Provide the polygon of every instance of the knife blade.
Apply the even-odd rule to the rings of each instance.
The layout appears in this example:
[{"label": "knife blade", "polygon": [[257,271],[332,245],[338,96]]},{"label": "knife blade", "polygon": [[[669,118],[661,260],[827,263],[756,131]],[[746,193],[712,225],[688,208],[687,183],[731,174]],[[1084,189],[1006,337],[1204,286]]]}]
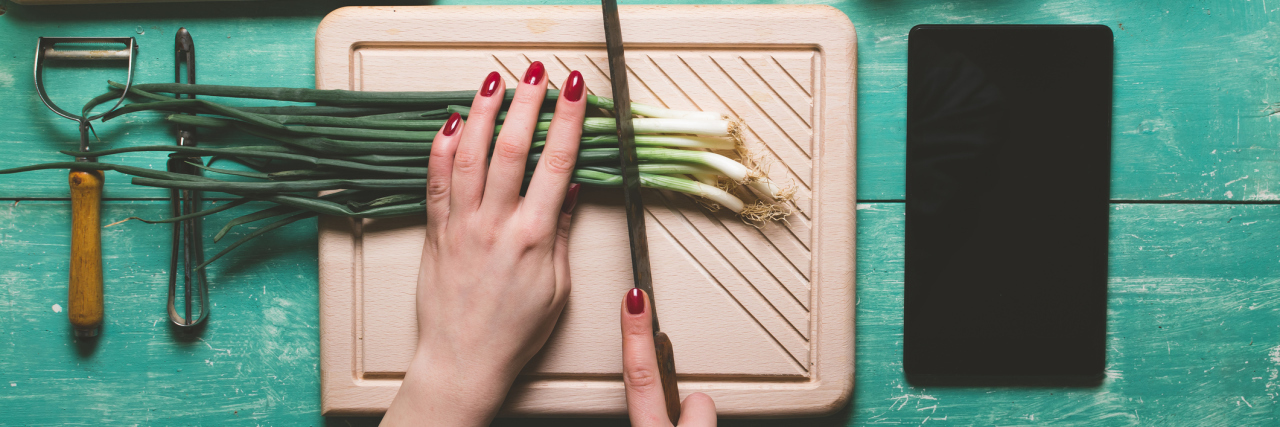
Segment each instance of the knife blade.
[{"label": "knife blade", "polygon": [[680,403],[672,347],[668,336],[660,330],[653,290],[643,204],[634,130],[631,120],[631,108],[618,9],[615,0],[602,0],[606,40],[619,147],[624,199],[632,261],[634,286],[645,292],[649,297],[655,348],[667,412],[672,424],[677,424],[680,414]]}]

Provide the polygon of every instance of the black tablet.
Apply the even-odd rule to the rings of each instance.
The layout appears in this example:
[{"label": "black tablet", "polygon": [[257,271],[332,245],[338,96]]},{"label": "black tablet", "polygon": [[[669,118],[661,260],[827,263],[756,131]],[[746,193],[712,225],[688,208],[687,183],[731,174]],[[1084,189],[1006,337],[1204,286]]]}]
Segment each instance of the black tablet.
[{"label": "black tablet", "polygon": [[1099,378],[1104,369],[1105,353],[1113,50],[1111,29],[1098,25],[977,26],[967,25],[920,25],[909,33],[908,63],[904,347],[904,367],[909,378],[988,377]]}]

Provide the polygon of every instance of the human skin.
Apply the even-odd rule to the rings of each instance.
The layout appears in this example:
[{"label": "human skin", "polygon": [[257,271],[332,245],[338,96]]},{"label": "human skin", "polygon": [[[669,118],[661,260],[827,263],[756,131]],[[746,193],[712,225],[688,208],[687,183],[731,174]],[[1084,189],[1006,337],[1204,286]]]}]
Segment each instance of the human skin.
[{"label": "human skin", "polygon": [[[652,328],[651,305],[647,294],[637,288],[628,291],[620,310],[622,332],[623,376],[630,420],[633,427],[666,427],[674,425],[669,420],[659,373]],[[715,426],[717,422],[714,403],[711,397],[702,393],[691,393],[682,403],[678,425],[692,427]]]},{"label": "human skin", "polygon": [[[488,425],[519,371],[544,344],[562,310],[570,290],[567,244],[573,197],[565,204],[577,153],[585,107],[585,95],[578,89],[578,99],[569,99],[568,84],[558,100],[545,147],[524,197],[520,192],[532,136],[548,82],[541,63],[533,63],[519,82],[490,159],[489,152],[496,116],[501,111],[505,84],[496,72],[489,74],[474,99],[468,121],[452,116],[433,141],[427,185],[427,228],[417,289],[419,343],[401,387],[384,419],[384,425]],[[568,82],[583,87],[580,74],[573,74]]]},{"label": "human skin", "polygon": [[[579,186],[569,183],[575,165],[585,110],[585,83],[575,70],[564,83],[540,158],[524,197],[520,192],[537,117],[545,95],[547,80],[542,64],[534,62],[519,83],[490,157],[489,152],[496,116],[501,110],[505,84],[496,72],[487,76],[473,101],[467,122],[453,115],[432,142],[427,185],[427,229],[417,287],[418,345],[400,388],[382,422],[385,426],[485,426],[491,422],[517,375],[545,343],[561,313],[570,291],[568,252],[569,228]],[[627,332],[643,333],[648,324],[648,312],[630,314],[623,310],[625,377],[634,426],[671,425],[664,415],[656,419],[652,407],[663,403],[660,384],[656,387],[642,381],[646,372],[657,373],[651,331],[647,349]],[[715,425],[714,407],[710,398],[697,392],[686,399],[686,414],[699,422],[680,425]],[[641,422],[635,422],[637,409],[643,409]],[[626,352],[648,352],[646,357]]]}]

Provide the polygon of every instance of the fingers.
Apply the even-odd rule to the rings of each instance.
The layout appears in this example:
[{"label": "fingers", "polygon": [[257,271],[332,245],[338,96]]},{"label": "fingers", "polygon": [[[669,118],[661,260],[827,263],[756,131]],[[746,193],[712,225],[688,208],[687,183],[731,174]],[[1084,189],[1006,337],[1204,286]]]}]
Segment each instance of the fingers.
[{"label": "fingers", "polygon": [[538,162],[527,192],[525,202],[533,218],[551,218],[549,214],[559,207],[564,195],[576,163],[586,106],[585,84],[579,71],[573,71],[565,82],[548,132],[547,143]]},{"label": "fingers", "polygon": [[572,184],[567,192],[560,212],[556,235],[553,247],[553,261],[556,273],[556,295],[557,301],[567,298],[571,285],[569,270],[569,234],[573,210],[576,205],[578,192],[581,184]]},{"label": "fingers", "polygon": [[701,393],[692,393],[684,400],[678,425],[684,427],[694,427],[715,426],[717,422],[715,406],[713,400],[708,395]]},{"label": "fingers", "polygon": [[493,133],[495,119],[501,108],[504,98],[505,85],[498,72],[491,72],[485,80],[473,101],[468,119],[469,126],[463,128],[453,161],[450,196],[450,209],[455,212],[460,210],[473,211],[479,207],[485,190],[485,180],[488,162],[488,152]]},{"label": "fingers", "polygon": [[532,136],[535,130],[541,106],[545,99],[547,80],[544,65],[536,60],[529,67],[518,85],[495,144],[491,161],[482,205],[491,206],[499,212],[510,212],[519,200],[519,192],[523,182]]},{"label": "fingers", "polygon": [[447,221],[449,211],[450,189],[454,158],[461,135],[458,131],[462,126],[462,121],[459,114],[453,113],[433,139],[428,167],[427,188],[427,203],[428,229],[432,232],[439,231]]},{"label": "fingers", "polygon": [[623,368],[623,377],[631,425],[639,427],[670,426],[667,414],[653,339],[650,303],[646,294],[638,289],[633,289],[628,292],[621,309]]}]

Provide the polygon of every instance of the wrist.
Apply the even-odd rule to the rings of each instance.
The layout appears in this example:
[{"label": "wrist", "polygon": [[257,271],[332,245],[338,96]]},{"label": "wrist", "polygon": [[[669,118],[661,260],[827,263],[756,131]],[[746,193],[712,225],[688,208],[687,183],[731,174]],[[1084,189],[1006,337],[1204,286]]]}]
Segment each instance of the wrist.
[{"label": "wrist", "polygon": [[[446,352],[434,352],[420,347],[411,362],[400,390],[388,411],[385,421],[392,421],[392,425],[400,425],[396,420],[417,420],[407,425],[487,426],[503,402],[515,376],[506,369],[497,369],[484,361],[462,360]],[[422,420],[429,420],[425,425]]]},{"label": "wrist", "polygon": [[503,399],[521,368],[511,366],[510,360],[465,355],[445,349],[434,350],[420,346],[411,362],[411,369],[419,372],[433,383],[441,386],[455,388],[482,395],[478,397]]}]

